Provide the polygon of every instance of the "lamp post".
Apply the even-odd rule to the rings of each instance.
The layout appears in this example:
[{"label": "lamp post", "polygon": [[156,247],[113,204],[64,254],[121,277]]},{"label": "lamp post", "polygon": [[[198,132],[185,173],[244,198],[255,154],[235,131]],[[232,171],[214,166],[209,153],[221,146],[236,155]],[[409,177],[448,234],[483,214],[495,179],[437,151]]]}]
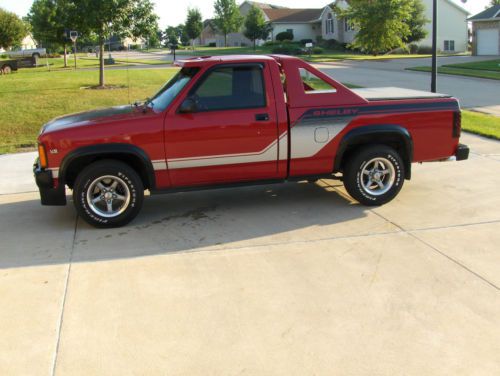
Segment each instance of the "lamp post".
[{"label": "lamp post", "polygon": [[437,0],[433,0],[433,20],[432,43],[432,62],[431,85],[431,92],[436,93],[437,87],[436,89],[437,83],[437,16],[438,12],[437,5]]},{"label": "lamp post", "polygon": [[[437,35],[438,13],[438,7],[437,0],[433,0],[433,15],[432,46],[432,62],[431,85],[431,92],[435,93],[437,89]],[[461,0],[461,2],[465,4],[468,0]]]}]

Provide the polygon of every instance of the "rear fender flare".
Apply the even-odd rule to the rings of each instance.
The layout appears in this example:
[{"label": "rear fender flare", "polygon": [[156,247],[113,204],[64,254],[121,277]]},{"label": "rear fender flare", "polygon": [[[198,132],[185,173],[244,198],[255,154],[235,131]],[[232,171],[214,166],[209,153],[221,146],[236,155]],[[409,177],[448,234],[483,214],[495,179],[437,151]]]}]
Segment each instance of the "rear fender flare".
[{"label": "rear fender flare", "polygon": [[334,166],[334,172],[340,171],[342,166],[343,160],[347,152],[350,148],[362,145],[379,144],[398,144],[403,149],[400,153],[405,165],[405,178],[409,180],[411,177],[411,165],[413,158],[413,141],[411,135],[407,129],[399,125],[387,124],[373,125],[363,126],[350,130],[342,139],[340,143],[335,157]]}]

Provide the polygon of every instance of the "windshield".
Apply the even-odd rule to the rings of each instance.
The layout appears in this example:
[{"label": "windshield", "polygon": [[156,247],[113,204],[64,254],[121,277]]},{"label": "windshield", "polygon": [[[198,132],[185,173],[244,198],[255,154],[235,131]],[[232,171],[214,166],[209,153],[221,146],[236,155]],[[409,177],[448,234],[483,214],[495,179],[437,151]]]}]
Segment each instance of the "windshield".
[{"label": "windshield", "polygon": [[146,105],[151,108],[156,112],[160,112],[166,109],[168,106],[179,93],[188,83],[197,72],[198,72],[199,68],[182,68],[179,72],[160,89],[154,96],[154,97],[146,102]]}]

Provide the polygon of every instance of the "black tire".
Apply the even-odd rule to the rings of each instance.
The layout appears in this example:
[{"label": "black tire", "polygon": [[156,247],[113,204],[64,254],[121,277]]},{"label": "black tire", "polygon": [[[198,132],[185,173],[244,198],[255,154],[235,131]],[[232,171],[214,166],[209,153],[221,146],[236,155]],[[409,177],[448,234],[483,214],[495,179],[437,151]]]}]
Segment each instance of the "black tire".
[{"label": "black tire", "polygon": [[404,168],[404,164],[399,154],[392,148],[385,145],[372,145],[355,150],[351,155],[345,166],[343,175],[344,185],[348,193],[355,199],[362,204],[369,206],[376,206],[385,204],[395,198],[403,186],[405,174]]},{"label": "black tire", "polygon": [[128,223],[136,217],[142,206],[144,195],[144,186],[137,172],[125,163],[114,160],[102,160],[89,165],[77,176],[73,189],[73,198],[75,207],[79,216],[92,226],[102,228],[120,227]]},{"label": "black tire", "polygon": [[7,64],[5,65],[1,68],[2,72],[2,74],[11,74],[12,72],[12,67],[9,65]]}]

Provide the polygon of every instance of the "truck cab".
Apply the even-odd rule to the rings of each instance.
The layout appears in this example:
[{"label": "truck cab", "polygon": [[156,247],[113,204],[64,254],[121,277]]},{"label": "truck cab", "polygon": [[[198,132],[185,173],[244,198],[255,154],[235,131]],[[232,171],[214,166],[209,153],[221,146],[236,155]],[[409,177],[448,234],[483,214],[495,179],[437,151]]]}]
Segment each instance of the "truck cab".
[{"label": "truck cab", "polygon": [[411,163],[450,159],[468,159],[468,147],[459,144],[461,116],[458,101],[446,95],[394,88],[384,88],[352,90],[298,58],[286,56],[244,56],[202,57],[177,61],[180,71],[150,99],[140,104],[116,107],[61,117],[44,125],[39,138],[39,158],[34,169],[43,204],[62,205],[66,203],[65,186],[73,189],[74,202],[78,212],[86,221],[97,227],[121,226],[132,220],[139,211],[146,188],[152,193],[172,192],[239,185],[334,178],[342,179],[348,192],[359,202],[366,205],[381,205],[393,199],[401,189],[405,179],[411,179]]}]

